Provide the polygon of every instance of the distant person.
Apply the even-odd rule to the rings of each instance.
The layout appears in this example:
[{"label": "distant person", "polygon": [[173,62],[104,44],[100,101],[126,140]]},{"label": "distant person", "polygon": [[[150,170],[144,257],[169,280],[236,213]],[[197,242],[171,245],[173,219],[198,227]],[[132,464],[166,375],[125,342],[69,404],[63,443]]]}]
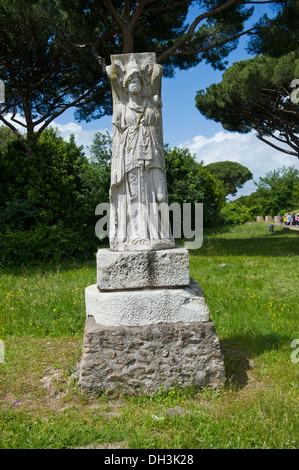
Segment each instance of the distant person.
[{"label": "distant person", "polygon": [[291,225],[293,220],[293,218],[291,214],[289,213],[287,216],[287,225]]},{"label": "distant person", "polygon": [[287,219],[286,215],[284,215],[283,220],[285,225],[287,225]]},{"label": "distant person", "polygon": [[296,225],[299,225],[299,214],[297,214],[296,217]]},{"label": "distant person", "polygon": [[292,225],[294,225],[295,227],[296,223],[295,214],[292,215],[293,220],[292,221]]}]

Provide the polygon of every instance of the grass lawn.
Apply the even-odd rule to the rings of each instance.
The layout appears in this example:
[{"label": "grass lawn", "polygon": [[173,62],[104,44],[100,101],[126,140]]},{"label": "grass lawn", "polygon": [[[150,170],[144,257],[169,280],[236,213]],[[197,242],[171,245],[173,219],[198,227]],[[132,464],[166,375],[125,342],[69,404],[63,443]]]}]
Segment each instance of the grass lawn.
[{"label": "grass lawn", "polygon": [[226,369],[226,384],[221,390],[159,389],[155,395],[134,397],[101,394],[98,398],[90,398],[81,394],[77,386],[75,370],[81,356],[85,320],[84,287],[96,283],[96,260],[83,264],[72,263],[34,267],[2,268],[0,274],[0,345],[4,351],[4,361],[0,362],[0,449],[34,448],[39,449],[84,448],[171,449],[252,448],[283,449],[298,448],[299,358],[298,299],[299,271],[299,231],[283,231],[276,225],[274,233],[268,232],[267,224],[248,223],[241,226],[205,233],[203,246],[198,250],[190,251],[190,275],[201,284],[224,353]]}]

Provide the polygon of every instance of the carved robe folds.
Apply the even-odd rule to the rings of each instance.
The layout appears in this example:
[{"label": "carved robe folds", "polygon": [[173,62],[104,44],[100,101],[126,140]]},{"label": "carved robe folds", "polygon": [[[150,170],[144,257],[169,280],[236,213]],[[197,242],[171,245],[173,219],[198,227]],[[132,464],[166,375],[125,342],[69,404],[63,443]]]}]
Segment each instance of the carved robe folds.
[{"label": "carved robe folds", "polygon": [[111,80],[113,94],[113,124],[114,128],[112,157],[110,199],[111,205],[110,236],[110,248],[118,251],[129,250],[152,250],[169,248],[175,245],[169,230],[169,224],[167,200],[167,191],[162,128],[161,101],[160,96],[162,67],[155,63],[155,53],[112,56],[112,65],[106,69]]}]

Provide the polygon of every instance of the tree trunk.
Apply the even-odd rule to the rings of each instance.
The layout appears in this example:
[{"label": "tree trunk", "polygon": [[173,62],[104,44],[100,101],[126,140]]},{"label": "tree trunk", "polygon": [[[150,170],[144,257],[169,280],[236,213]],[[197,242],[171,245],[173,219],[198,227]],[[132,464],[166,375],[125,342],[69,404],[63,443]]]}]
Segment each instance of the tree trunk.
[{"label": "tree trunk", "polygon": [[129,28],[125,30],[122,35],[123,43],[122,52],[123,54],[134,53],[134,46],[133,33]]}]

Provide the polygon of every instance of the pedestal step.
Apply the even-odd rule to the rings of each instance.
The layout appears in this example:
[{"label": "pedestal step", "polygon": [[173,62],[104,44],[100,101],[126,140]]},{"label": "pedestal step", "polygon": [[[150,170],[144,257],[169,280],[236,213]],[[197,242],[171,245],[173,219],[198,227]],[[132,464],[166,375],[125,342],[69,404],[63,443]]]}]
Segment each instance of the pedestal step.
[{"label": "pedestal step", "polygon": [[100,290],[118,290],[159,287],[177,287],[189,285],[189,255],[187,249],[180,247],[175,248],[153,251],[144,252],[136,251],[128,251],[120,252],[107,249],[99,249],[97,255],[97,285]]},{"label": "pedestal step", "polygon": [[90,316],[94,317],[96,323],[109,326],[134,326],[155,324],[159,323],[205,321],[209,321],[209,310],[204,298],[203,293],[198,283],[192,279],[189,279],[189,286],[182,288],[149,289],[123,290],[110,292],[105,292],[99,291],[96,285],[92,285],[86,288],[85,292],[86,310],[87,319]]}]

